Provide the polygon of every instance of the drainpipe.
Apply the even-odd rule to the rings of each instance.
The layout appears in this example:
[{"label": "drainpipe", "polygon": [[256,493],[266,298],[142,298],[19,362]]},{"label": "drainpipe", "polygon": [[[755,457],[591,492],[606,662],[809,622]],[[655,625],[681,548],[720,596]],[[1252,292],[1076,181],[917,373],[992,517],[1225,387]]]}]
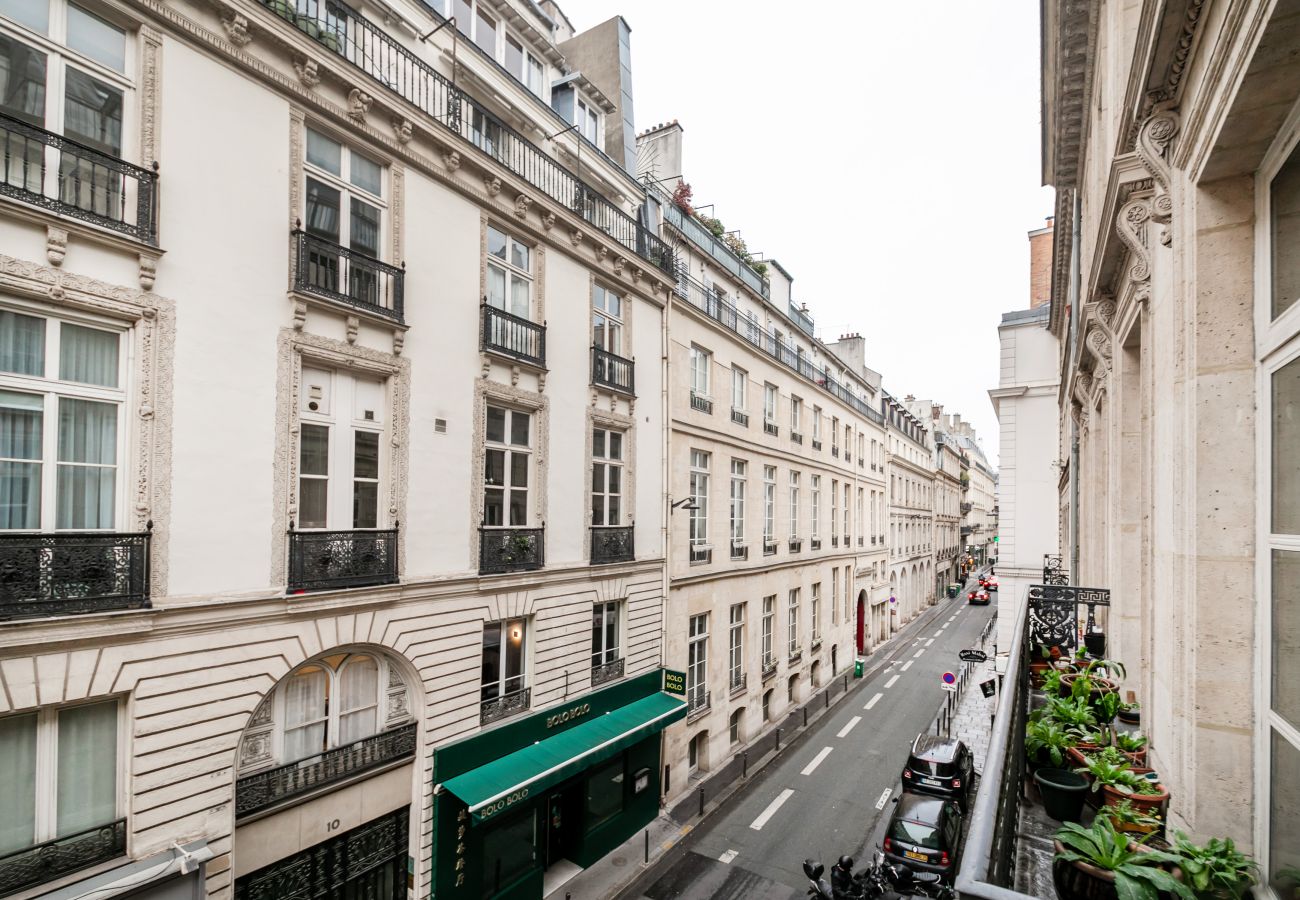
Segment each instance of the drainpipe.
[{"label": "drainpipe", "polygon": [[[1078,427],[1071,418],[1071,520],[1070,577],[1075,585],[1079,584],[1079,489],[1080,478],[1079,463],[1079,442]],[[1078,323],[1081,311],[1080,306],[1081,277],[1079,243],[1081,237],[1080,202],[1077,191],[1073,200],[1072,221],[1071,268],[1071,284],[1070,289],[1072,317],[1071,326],[1071,344],[1078,340]]]},{"label": "drainpipe", "polygon": [[663,425],[661,429],[661,546],[664,562],[662,581],[660,668],[666,668],[666,650],[671,560],[670,520],[671,516],[669,475],[671,470],[670,455],[672,422],[669,406],[670,389],[669,380],[669,318],[671,314],[673,293],[670,289],[666,298],[661,320],[661,413]]}]

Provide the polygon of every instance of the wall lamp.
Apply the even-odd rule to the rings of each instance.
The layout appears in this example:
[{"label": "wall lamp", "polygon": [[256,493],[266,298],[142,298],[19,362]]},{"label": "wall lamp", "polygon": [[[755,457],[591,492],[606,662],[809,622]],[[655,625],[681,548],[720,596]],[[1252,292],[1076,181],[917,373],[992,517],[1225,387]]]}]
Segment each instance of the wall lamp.
[{"label": "wall lamp", "polygon": [[695,504],[694,497],[689,497],[671,504],[670,510],[682,509],[688,511],[694,511],[700,508]]}]

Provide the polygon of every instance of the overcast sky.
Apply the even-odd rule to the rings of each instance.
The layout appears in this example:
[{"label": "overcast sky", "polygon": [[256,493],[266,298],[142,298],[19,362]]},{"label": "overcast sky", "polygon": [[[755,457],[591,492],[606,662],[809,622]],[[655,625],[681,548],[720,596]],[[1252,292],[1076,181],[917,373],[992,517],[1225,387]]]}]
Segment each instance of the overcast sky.
[{"label": "overcast sky", "polygon": [[887,391],[938,401],[975,424],[989,459],[996,461],[999,427],[987,394],[999,378],[997,325],[1002,312],[1028,307],[1028,231],[1040,227],[1052,209],[1052,191],[1040,186],[1038,3],[1033,0],[903,2],[781,3],[758,0],[558,0],[578,32],[620,13],[630,25],[636,130],[676,118],[684,128],[683,165],[697,205],[710,204],[729,230],[739,228],[751,251],[774,257],[794,276],[794,298],[808,304],[823,340],[856,330],[867,338],[867,365],[883,373]]}]

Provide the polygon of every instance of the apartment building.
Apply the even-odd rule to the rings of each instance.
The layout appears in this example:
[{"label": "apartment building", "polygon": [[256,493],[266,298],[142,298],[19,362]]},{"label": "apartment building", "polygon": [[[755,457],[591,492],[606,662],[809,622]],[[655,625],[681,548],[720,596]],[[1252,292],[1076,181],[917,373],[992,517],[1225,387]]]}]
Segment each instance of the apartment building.
[{"label": "apartment building", "polygon": [[248,898],[320,897],[325,889],[377,898],[531,897],[607,852],[659,811],[661,730],[686,714],[685,685],[660,669],[664,610],[665,308],[678,284],[672,253],[647,223],[644,192],[635,179],[627,26],[617,19],[577,35],[554,4],[510,0],[215,0],[31,0],[0,5],[0,447],[4,447],[0,542],[0,797],[0,893],[8,895]]},{"label": "apartment building", "polygon": [[915,399],[909,395],[904,401],[882,392],[880,407],[886,422],[888,479],[891,630],[895,630],[935,601],[934,499],[935,487],[935,458],[931,430],[924,419],[914,414],[908,407]]}]

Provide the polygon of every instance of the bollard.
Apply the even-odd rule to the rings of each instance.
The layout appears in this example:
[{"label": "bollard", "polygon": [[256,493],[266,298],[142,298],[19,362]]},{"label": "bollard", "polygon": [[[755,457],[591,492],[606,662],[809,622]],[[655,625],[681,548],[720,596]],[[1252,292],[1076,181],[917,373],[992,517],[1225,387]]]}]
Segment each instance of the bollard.
[{"label": "bollard", "polygon": [[847,688],[848,677],[847,672],[843,677],[843,684],[842,693],[847,692],[848,686]]},{"label": "bollard", "polygon": [[774,752],[779,752],[780,748],[781,728],[777,727],[775,735],[775,745]]},{"label": "bollard", "polygon": [[825,708],[829,709],[829,689],[824,693],[825,703]]},{"label": "bollard", "polygon": [[699,815],[702,817],[704,813],[705,797],[703,785],[699,790]]},{"label": "bollard", "polygon": [[650,840],[648,830],[647,828],[644,833],[644,846],[645,862],[648,866],[650,851]]},{"label": "bollard", "polygon": [[807,727],[807,706],[802,707],[802,717],[803,727]]},{"label": "bollard", "polygon": [[747,751],[742,752],[742,779],[747,778]]}]

